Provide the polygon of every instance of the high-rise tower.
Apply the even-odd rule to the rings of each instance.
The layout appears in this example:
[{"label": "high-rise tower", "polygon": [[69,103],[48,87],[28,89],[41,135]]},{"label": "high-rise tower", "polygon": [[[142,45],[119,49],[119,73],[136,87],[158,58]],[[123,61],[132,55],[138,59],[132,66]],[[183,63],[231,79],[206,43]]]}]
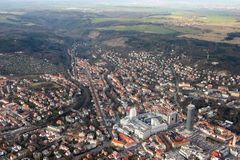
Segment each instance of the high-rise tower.
[{"label": "high-rise tower", "polygon": [[193,129],[194,120],[195,110],[195,105],[191,104],[189,104],[187,108],[188,109],[187,114],[187,116],[186,127],[188,131],[192,131]]}]

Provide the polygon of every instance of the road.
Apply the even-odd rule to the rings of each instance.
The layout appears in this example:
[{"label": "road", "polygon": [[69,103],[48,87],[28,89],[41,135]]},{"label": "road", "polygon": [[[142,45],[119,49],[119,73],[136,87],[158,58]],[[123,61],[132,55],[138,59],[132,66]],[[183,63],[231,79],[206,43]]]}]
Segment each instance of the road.
[{"label": "road", "polygon": [[83,91],[82,96],[83,101],[82,101],[80,105],[74,105],[69,107],[63,111],[63,114],[54,116],[55,117],[51,117],[45,122],[47,123],[40,123],[35,126],[36,125],[32,125],[24,126],[15,130],[13,130],[5,132],[0,133],[0,138],[7,137],[15,137],[15,135],[17,135],[32,131],[38,129],[46,127],[47,125],[48,124],[56,120],[60,117],[66,115],[71,112],[72,109],[77,109],[82,106],[84,106],[89,103],[90,99],[90,95],[87,92],[85,87],[82,91]]},{"label": "road", "polygon": [[[37,129],[41,127],[32,126],[34,125],[28,125],[30,126],[25,126],[17,129],[15,130],[8,131],[6,132],[0,133],[0,138],[7,137],[15,137],[15,135],[23,134]],[[10,139],[8,140],[12,140],[14,139]]]},{"label": "road", "polygon": [[89,81],[90,86],[89,87],[92,94],[92,97],[94,101],[97,115],[100,120],[100,124],[107,130],[109,135],[111,135],[111,131],[109,130],[108,129],[106,119],[102,111],[99,103],[100,101],[98,94],[93,84],[91,74],[90,74],[88,69],[86,69],[86,73]]},{"label": "road", "polygon": [[[54,116],[53,117],[49,117],[46,121],[46,122],[39,123],[35,125],[27,125],[20,128],[18,128],[14,130],[3,132],[0,133],[0,138],[7,137],[15,137],[17,135],[25,133],[46,127],[47,125],[56,120],[60,117],[66,115],[71,112],[72,109],[79,109],[79,107],[86,106],[90,101],[90,93],[88,88],[80,86],[82,87],[81,101],[80,104],[74,105],[73,103],[71,106],[67,107],[63,107],[63,108],[67,108],[63,111],[63,114]],[[75,83],[76,83],[76,81],[72,81]],[[79,83],[76,84],[79,86]]]},{"label": "road", "polygon": [[[85,68],[85,72],[88,80],[89,82],[89,89],[91,93],[93,101],[94,101],[96,113],[97,113],[97,117],[98,117],[100,121],[100,125],[104,127],[108,133],[106,134],[111,135],[111,130],[108,130],[108,129],[105,116],[102,111],[99,102],[100,104],[100,99],[96,90],[93,84],[92,77],[92,76],[90,73],[88,68]],[[104,149],[105,148],[109,146],[110,146],[111,142],[107,140],[101,145],[100,145],[93,149],[84,153],[73,158],[74,160],[78,160],[84,157],[88,154],[93,154],[93,155],[98,153]],[[70,56],[72,61],[75,61],[71,63],[72,67],[71,65],[72,70],[70,71],[69,72],[70,76],[72,80],[79,83],[80,82],[76,77],[75,79],[77,72],[76,59],[73,53],[74,52],[72,49],[71,53],[69,50],[69,56]],[[77,113],[80,114],[78,110],[72,109],[72,111]]]},{"label": "road", "polygon": [[172,65],[168,66],[170,67],[172,75],[174,76],[175,84],[176,92],[174,94],[174,99],[175,103],[180,110],[180,106],[178,101],[179,89],[179,82],[178,77]]}]

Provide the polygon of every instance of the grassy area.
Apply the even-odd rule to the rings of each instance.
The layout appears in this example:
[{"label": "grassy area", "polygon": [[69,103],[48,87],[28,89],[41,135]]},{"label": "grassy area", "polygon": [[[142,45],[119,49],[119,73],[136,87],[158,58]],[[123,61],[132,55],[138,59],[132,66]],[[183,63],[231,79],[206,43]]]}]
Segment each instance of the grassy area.
[{"label": "grassy area", "polygon": [[134,31],[147,33],[151,33],[166,34],[171,34],[176,33],[176,31],[165,27],[164,26],[148,25],[136,25],[128,26],[120,25],[118,26],[112,26],[101,28],[98,29],[101,30],[108,30],[125,31]]},{"label": "grassy area", "polygon": [[107,11],[112,12],[110,11],[117,12],[130,12],[135,13],[133,12],[140,13],[154,13],[161,14],[175,11],[177,9],[170,8],[166,8],[152,7],[136,6],[120,6],[104,5],[99,5],[91,7],[87,8],[90,9],[95,12],[98,11]]},{"label": "grassy area", "polygon": [[115,47],[125,47],[126,45],[126,43],[128,39],[123,37],[118,37],[120,38],[116,38],[105,41],[102,43],[108,46]]},{"label": "grassy area", "polygon": [[219,16],[215,15],[213,16],[208,16],[201,18],[202,22],[207,24],[210,25],[232,25],[236,23],[237,21],[238,20],[234,17],[230,16]]},{"label": "grassy area", "polygon": [[117,18],[119,17],[113,18],[96,18],[92,19],[92,23],[97,24],[97,23],[110,22],[110,21],[117,22],[131,22],[146,23],[162,23],[166,21],[167,20],[163,17],[165,16],[154,16],[156,17],[151,17],[135,18]]},{"label": "grassy area", "polygon": [[93,18],[92,21],[93,25],[94,24],[113,21],[111,22],[125,22],[129,23],[133,22],[142,23],[155,23],[157,24],[168,23],[179,24],[177,23],[183,24],[187,24],[185,23],[191,24],[195,24],[218,25],[222,25],[227,26],[237,24],[238,18],[233,16],[227,15],[219,15],[215,14],[205,15],[206,16],[193,12],[186,12],[188,11],[182,12],[176,11],[169,14],[164,15],[162,14],[155,14],[155,15],[138,18],[139,17],[133,18],[119,17],[99,18]]},{"label": "grassy area", "polygon": [[14,21],[17,21],[17,17],[13,15],[7,14],[0,14],[0,23],[9,23],[7,24],[11,23],[9,24],[15,24],[16,22]]},{"label": "grassy area", "polygon": [[64,72],[64,71],[63,67],[54,65],[51,63],[47,62],[44,60],[38,58],[32,57],[28,55],[22,54],[4,54],[0,56],[0,74],[5,75],[13,74],[16,75],[32,75],[48,73],[57,73]]},{"label": "grassy area", "polygon": [[185,27],[173,26],[169,26],[169,28],[177,32],[187,34],[195,34],[193,35],[197,34],[201,34],[202,32],[202,30],[197,28]]},{"label": "grassy area", "polygon": [[166,34],[182,33],[187,34],[185,33],[194,34],[200,34],[201,32],[201,30],[193,28],[187,27],[170,26],[158,25],[149,25],[145,24],[147,25],[132,25],[128,26],[126,25],[110,26],[102,28],[97,28],[100,30],[107,30],[124,31],[134,31],[148,33]]},{"label": "grassy area", "polygon": [[[199,16],[194,13],[190,12],[176,12],[178,11],[167,14],[167,12],[165,15],[161,14],[157,14],[149,16],[141,17],[142,18],[135,17],[137,18],[118,17],[112,17],[98,18],[94,18],[92,19],[92,23],[97,24],[97,23],[110,22],[110,21],[115,22],[130,22],[147,23],[161,23],[173,21],[177,21],[176,20],[185,22],[188,21],[193,21],[198,20]],[[192,17],[193,17],[194,15],[194,18],[189,18]],[[197,20],[196,18],[197,16]]]},{"label": "grassy area", "polygon": [[37,83],[32,83],[31,86],[32,89],[40,89],[44,87],[51,88],[52,89],[56,89],[60,87],[60,86],[55,83],[51,82],[35,82]]},{"label": "grassy area", "polygon": [[125,22],[136,22],[137,20],[136,19],[124,18],[93,18],[92,21],[92,23],[96,24],[99,23],[112,21]]},{"label": "grassy area", "polygon": [[6,14],[0,14],[0,23],[7,24],[15,25],[19,25],[32,26],[36,24],[29,22],[26,22],[22,21],[18,16],[20,15]]}]

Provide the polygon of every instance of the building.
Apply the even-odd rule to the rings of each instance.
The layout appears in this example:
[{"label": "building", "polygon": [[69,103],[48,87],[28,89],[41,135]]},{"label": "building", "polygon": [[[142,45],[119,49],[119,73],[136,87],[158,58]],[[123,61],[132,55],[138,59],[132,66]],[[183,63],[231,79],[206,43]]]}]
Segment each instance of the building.
[{"label": "building", "polygon": [[229,147],[225,146],[221,146],[221,147],[211,152],[211,157],[214,158],[220,158],[221,159],[229,155],[230,152]]},{"label": "building", "polygon": [[178,114],[175,110],[174,112],[169,113],[167,119],[167,121],[169,125],[173,125],[177,123],[178,121]]},{"label": "building", "polygon": [[[168,126],[167,121],[167,119],[164,119],[164,115],[157,113],[146,113],[135,116],[130,116],[131,114],[120,120],[121,129],[117,129],[118,131],[123,130],[125,134],[126,133],[130,133],[141,139],[145,139],[154,134],[158,132],[167,130]],[[132,115],[136,115],[137,114],[132,114]],[[134,113],[134,111],[132,112]]]},{"label": "building", "polygon": [[119,147],[123,148],[125,144],[122,142],[115,139],[113,139],[112,142],[113,145]]},{"label": "building", "polygon": [[195,109],[195,105],[191,104],[189,106],[188,104],[187,110],[188,108],[187,115],[186,128],[188,131],[192,131],[193,129],[194,121]]},{"label": "building", "polygon": [[190,159],[190,157],[194,157],[200,160],[205,160],[209,159],[209,156],[204,153],[202,149],[203,148],[201,148],[197,146],[191,145],[185,145],[187,146],[182,146],[180,150],[179,151],[180,154],[187,159]]},{"label": "building", "polygon": [[51,126],[47,126],[46,131],[50,133],[58,133],[58,134],[62,133],[63,129],[63,127],[59,126],[61,127],[55,126],[49,125]]},{"label": "building", "polygon": [[129,118],[132,119],[137,116],[137,112],[135,107],[133,107],[130,109]]},{"label": "building", "polygon": [[172,132],[168,132],[166,135],[166,137],[169,143],[170,143],[173,148],[178,148],[185,145],[189,145],[190,143],[190,141],[179,134],[175,132],[171,131]]},{"label": "building", "polygon": [[209,137],[215,140],[222,142],[228,142],[232,140],[233,140],[234,136],[234,132],[233,134],[231,131],[224,128],[220,126],[211,124],[206,121],[198,121],[196,126],[198,129]]},{"label": "building", "polygon": [[230,151],[231,155],[232,155],[237,158],[240,159],[240,148],[234,147],[236,148],[231,147],[233,148],[230,148]]}]

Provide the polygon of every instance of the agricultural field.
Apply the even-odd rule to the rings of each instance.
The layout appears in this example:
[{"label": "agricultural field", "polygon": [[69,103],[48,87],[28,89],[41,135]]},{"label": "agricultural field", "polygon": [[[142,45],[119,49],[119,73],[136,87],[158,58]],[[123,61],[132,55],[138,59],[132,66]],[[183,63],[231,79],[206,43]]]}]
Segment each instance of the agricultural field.
[{"label": "agricultural field", "polygon": [[178,12],[174,11],[176,12],[161,14],[143,15],[140,17],[128,16],[130,17],[122,16],[111,16],[92,18],[91,21],[93,25],[102,25],[104,26],[97,29],[102,30],[129,31],[134,31],[147,33],[168,34],[174,34],[178,33],[180,37],[192,38],[202,40],[217,42],[221,42],[233,44],[240,44],[240,38],[235,38],[230,40],[225,38],[229,35],[227,34],[237,32],[240,30],[240,18],[236,16],[232,15],[227,15],[216,13],[203,14],[196,12]]},{"label": "agricultural field", "polygon": [[[28,12],[19,14],[11,12],[0,13],[0,41],[2,45],[0,45],[0,53],[1,61],[0,66],[1,74],[7,75],[11,74],[18,75],[36,75],[34,74],[65,72],[69,64],[67,50],[76,39],[81,42],[81,49],[77,51],[82,58],[89,58],[95,47],[99,46],[104,49],[111,48],[116,48],[120,50],[128,48],[138,48],[144,44],[145,49],[159,48],[151,44],[155,38],[157,44],[160,40],[167,43],[159,45],[160,47],[168,45],[167,38],[175,38],[183,39],[187,41],[197,40],[201,40],[213,42],[221,42],[235,44],[240,44],[240,39],[238,35],[240,28],[240,22],[238,17],[232,15],[212,13],[211,14],[188,11],[182,12],[173,11],[143,12],[134,10],[133,12],[111,12],[109,11],[96,13],[94,12],[83,12],[69,11],[65,12],[53,11],[45,12],[39,11],[28,13]],[[24,53],[24,56],[18,57],[17,55],[20,51]],[[18,64],[13,66],[11,63]]]},{"label": "agricultural field", "polygon": [[104,41],[103,44],[111,47],[126,47],[127,44],[126,44],[128,40],[129,39],[122,37],[118,37],[120,38],[116,38]]},{"label": "agricultural field", "polygon": [[236,25],[236,27],[239,23],[237,18],[232,16],[220,16],[214,15],[216,16],[205,16],[200,18],[204,24],[211,25],[227,26],[232,26]]},{"label": "agricultural field", "polygon": [[176,33],[176,31],[171,29],[169,29],[165,27],[160,25],[161,26],[149,25],[134,25],[128,26],[120,25],[118,26],[111,26],[103,28],[99,28],[99,30],[108,30],[125,31],[132,31],[148,33],[166,34],[171,34]]},{"label": "agricultural field", "polygon": [[13,24],[17,22],[15,21],[18,21],[17,17],[15,15],[7,14],[0,14],[0,23],[8,23]]},{"label": "agricultural field", "polygon": [[29,22],[25,21],[20,18],[21,14],[20,13],[8,14],[4,14],[6,13],[2,14],[0,12],[0,24],[6,24],[19,26],[23,25],[21,26],[32,26],[36,24]]}]

